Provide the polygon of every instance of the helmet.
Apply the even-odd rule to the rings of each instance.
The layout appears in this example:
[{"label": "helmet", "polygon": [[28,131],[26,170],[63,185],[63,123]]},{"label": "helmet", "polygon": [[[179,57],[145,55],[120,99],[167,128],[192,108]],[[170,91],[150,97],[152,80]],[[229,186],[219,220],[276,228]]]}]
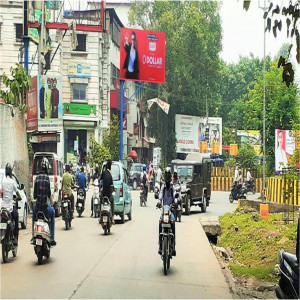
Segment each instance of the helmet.
[{"label": "helmet", "polygon": [[12,176],[12,168],[10,163],[7,163],[5,169],[5,176],[13,177]]},{"label": "helmet", "polygon": [[144,163],[143,168],[143,170],[146,171],[146,165]]},{"label": "helmet", "polygon": [[47,174],[48,173],[49,163],[48,159],[45,157],[44,156],[41,162],[41,170],[42,172]]},{"label": "helmet", "polygon": [[174,169],[174,178],[177,178],[177,169]]},{"label": "helmet", "polygon": [[67,163],[65,167],[66,171],[70,171],[70,165],[68,164]]},{"label": "helmet", "polygon": [[168,183],[166,182],[171,182],[172,177],[171,172],[170,166],[169,168],[168,166],[165,170],[165,182]]}]

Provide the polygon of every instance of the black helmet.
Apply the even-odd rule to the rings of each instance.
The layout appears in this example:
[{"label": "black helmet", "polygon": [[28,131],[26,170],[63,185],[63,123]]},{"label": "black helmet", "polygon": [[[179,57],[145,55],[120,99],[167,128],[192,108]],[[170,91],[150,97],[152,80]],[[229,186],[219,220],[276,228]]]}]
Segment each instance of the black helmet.
[{"label": "black helmet", "polygon": [[108,170],[111,170],[112,161],[113,160],[109,159],[108,158],[106,166]]},{"label": "black helmet", "polygon": [[172,178],[171,171],[170,167],[167,167],[165,170],[165,182],[168,183],[169,182],[170,183]]},{"label": "black helmet", "polygon": [[12,178],[12,168],[10,163],[7,163],[5,169],[5,176],[7,177],[8,176]]},{"label": "black helmet", "polygon": [[66,163],[65,170],[69,172],[70,170],[70,166],[71,165],[67,164]]},{"label": "black helmet", "polygon": [[45,157],[44,156],[41,162],[41,173],[43,173],[48,174],[49,162],[47,158]]}]

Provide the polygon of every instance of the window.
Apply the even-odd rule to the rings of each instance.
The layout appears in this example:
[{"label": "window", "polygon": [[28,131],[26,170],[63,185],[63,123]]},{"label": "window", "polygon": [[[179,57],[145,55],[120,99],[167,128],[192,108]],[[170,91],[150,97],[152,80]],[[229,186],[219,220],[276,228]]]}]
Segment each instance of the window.
[{"label": "window", "polygon": [[87,85],[85,84],[74,83],[72,86],[73,90],[73,100],[86,100],[86,91]]},{"label": "window", "polygon": [[23,24],[15,24],[16,32],[16,40],[17,42],[21,42],[22,38],[23,30]]},{"label": "window", "polygon": [[86,52],[86,35],[84,34],[77,34],[77,38],[78,44],[75,50],[75,51],[79,51]]},{"label": "window", "polygon": [[118,68],[113,64],[111,64],[111,86],[115,86],[115,79],[119,79],[120,75],[120,72]]},{"label": "window", "polygon": [[113,19],[110,24],[110,29],[112,41],[117,44],[118,47],[120,47],[120,26],[117,22],[116,19]]}]

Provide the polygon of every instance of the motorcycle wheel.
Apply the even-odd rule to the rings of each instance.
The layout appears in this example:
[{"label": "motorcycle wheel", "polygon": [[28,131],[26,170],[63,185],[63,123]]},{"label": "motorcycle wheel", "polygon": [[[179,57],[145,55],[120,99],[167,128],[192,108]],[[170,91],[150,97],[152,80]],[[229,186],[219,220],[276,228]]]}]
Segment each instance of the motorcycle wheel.
[{"label": "motorcycle wheel", "polygon": [[104,235],[107,235],[107,225],[104,229]]},{"label": "motorcycle wheel", "polygon": [[178,217],[179,222],[181,222],[181,213]]},{"label": "motorcycle wheel", "polygon": [[140,205],[142,208],[143,204],[143,201],[141,196],[140,201]]},{"label": "motorcycle wheel", "polygon": [[42,263],[42,257],[43,259],[42,251],[40,250],[37,255],[38,257],[38,264],[41,265]]},{"label": "motorcycle wheel", "polygon": [[94,206],[94,218],[97,218],[98,214],[97,207],[96,203]]},{"label": "motorcycle wheel", "polygon": [[3,263],[6,263],[8,261],[8,257],[7,242],[7,237],[5,237],[2,241],[2,255]]},{"label": "motorcycle wheel", "polygon": [[230,193],[229,198],[230,203],[233,203],[234,200],[231,194]]},{"label": "motorcycle wheel", "polygon": [[170,255],[167,260],[167,269],[171,268],[170,267],[170,259],[171,261]]},{"label": "motorcycle wheel", "polygon": [[255,184],[252,188],[252,193],[255,194]]},{"label": "motorcycle wheel", "polygon": [[67,231],[69,228],[69,222],[68,218],[65,218],[65,227]]},{"label": "motorcycle wheel", "polygon": [[71,218],[69,221],[69,228],[71,228]]},{"label": "motorcycle wheel", "polygon": [[164,275],[167,275],[167,240],[166,237],[163,241],[163,261],[164,271]]},{"label": "motorcycle wheel", "polygon": [[12,252],[13,256],[14,257],[18,256],[17,255],[18,246],[13,246]]},{"label": "motorcycle wheel", "polygon": [[78,213],[80,218],[82,215],[82,211],[79,211]]}]

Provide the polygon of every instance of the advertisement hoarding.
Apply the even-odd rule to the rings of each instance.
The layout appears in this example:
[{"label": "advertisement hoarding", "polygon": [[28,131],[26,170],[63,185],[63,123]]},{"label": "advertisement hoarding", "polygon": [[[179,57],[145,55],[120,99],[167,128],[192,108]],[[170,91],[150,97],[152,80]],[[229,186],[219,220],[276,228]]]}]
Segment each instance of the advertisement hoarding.
[{"label": "advertisement hoarding", "polygon": [[282,169],[287,167],[290,159],[290,156],[293,155],[294,151],[296,147],[296,142],[292,130],[286,130],[276,129],[275,132],[275,170],[277,174],[278,174],[282,173]]},{"label": "advertisement hoarding", "polygon": [[62,130],[63,126],[63,118],[62,83],[62,77],[58,76],[52,76],[40,75],[36,78],[38,78],[38,131],[58,131]]},{"label": "advertisement hoarding", "polygon": [[32,89],[31,90],[27,92],[26,99],[26,103],[29,108],[27,112],[27,131],[34,131],[38,130],[38,86],[37,77],[32,77],[34,78],[31,78]]},{"label": "advertisement hoarding", "polygon": [[[182,115],[177,114],[175,118],[175,128],[177,141],[176,148],[176,153],[190,153],[197,152],[212,153],[213,142],[219,142],[219,150],[217,154],[222,154],[222,118],[214,117],[208,117],[210,118],[196,116]],[[205,143],[202,142],[207,142],[207,147],[203,147]],[[218,151],[214,148],[214,152]]]},{"label": "advertisement hoarding", "polygon": [[97,116],[96,115],[96,105],[83,104],[77,103],[63,103],[63,107],[64,115],[87,115],[93,117]]},{"label": "advertisement hoarding", "polygon": [[156,83],[165,83],[165,32],[150,31],[126,28],[121,28],[120,39],[120,80],[131,80]]},{"label": "advertisement hoarding", "polygon": [[255,145],[259,145],[261,141],[260,136],[260,131],[258,130],[237,130],[237,135],[240,139],[241,143],[243,143],[245,142],[250,144],[254,146]]}]

